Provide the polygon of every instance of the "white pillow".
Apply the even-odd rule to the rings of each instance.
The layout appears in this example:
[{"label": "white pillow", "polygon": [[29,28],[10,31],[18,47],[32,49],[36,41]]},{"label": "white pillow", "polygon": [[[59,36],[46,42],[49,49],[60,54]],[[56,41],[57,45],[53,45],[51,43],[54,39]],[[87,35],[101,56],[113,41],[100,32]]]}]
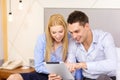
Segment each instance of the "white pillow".
[{"label": "white pillow", "polygon": [[116,74],[117,80],[120,80],[120,48],[117,47],[116,49],[117,53],[117,76]]},{"label": "white pillow", "polygon": [[119,63],[120,61],[120,48],[117,47],[116,49],[117,53],[117,59]]}]

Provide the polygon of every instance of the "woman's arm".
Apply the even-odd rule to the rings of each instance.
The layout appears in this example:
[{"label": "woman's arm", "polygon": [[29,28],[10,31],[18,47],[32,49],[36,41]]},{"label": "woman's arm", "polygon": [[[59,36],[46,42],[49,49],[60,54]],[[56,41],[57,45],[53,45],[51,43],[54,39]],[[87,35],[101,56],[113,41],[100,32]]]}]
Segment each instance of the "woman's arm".
[{"label": "woman's arm", "polygon": [[44,61],[45,49],[46,43],[45,34],[39,36],[35,47],[34,54],[35,64],[35,68],[36,72],[41,73],[48,73],[48,72],[45,67],[44,65]]}]

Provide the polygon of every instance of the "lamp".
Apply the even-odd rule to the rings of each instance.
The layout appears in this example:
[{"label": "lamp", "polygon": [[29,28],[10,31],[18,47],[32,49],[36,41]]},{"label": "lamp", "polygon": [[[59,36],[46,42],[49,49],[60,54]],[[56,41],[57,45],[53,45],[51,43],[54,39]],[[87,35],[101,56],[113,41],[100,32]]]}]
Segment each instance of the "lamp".
[{"label": "lamp", "polygon": [[22,10],[23,9],[23,5],[22,0],[19,0],[19,9]]},{"label": "lamp", "polygon": [[11,0],[9,0],[9,12],[8,17],[8,21],[11,21],[9,22],[13,21],[12,13],[11,8]]}]

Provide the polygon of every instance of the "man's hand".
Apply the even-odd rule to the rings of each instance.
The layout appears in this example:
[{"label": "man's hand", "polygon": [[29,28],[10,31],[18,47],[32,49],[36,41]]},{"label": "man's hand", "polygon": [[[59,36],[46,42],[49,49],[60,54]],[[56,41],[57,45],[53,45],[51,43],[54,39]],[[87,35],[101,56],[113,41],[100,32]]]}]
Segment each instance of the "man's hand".
[{"label": "man's hand", "polygon": [[87,69],[87,66],[85,62],[81,62],[79,63],[66,63],[66,65],[70,72],[73,72],[77,69]]},{"label": "man's hand", "polygon": [[76,69],[76,63],[66,63],[66,65],[68,69],[70,72],[74,72]]},{"label": "man's hand", "polygon": [[60,76],[56,74],[52,74],[52,73],[48,75],[48,80],[62,80],[61,76]]},{"label": "man's hand", "polygon": [[79,62],[81,63],[76,63],[76,67],[75,65],[76,69],[82,69],[80,68],[85,69],[87,69],[87,66],[85,62]]}]

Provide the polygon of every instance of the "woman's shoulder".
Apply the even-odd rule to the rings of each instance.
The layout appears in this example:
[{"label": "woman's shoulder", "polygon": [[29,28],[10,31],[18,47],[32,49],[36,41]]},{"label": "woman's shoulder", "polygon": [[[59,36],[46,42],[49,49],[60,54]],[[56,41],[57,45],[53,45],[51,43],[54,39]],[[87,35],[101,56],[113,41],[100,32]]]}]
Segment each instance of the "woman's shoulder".
[{"label": "woman's shoulder", "polygon": [[38,35],[38,41],[46,42],[44,41],[46,41],[46,37],[44,32],[43,34]]},{"label": "woman's shoulder", "polygon": [[39,33],[38,38],[42,39],[45,39],[45,33],[41,34],[40,35]]}]

